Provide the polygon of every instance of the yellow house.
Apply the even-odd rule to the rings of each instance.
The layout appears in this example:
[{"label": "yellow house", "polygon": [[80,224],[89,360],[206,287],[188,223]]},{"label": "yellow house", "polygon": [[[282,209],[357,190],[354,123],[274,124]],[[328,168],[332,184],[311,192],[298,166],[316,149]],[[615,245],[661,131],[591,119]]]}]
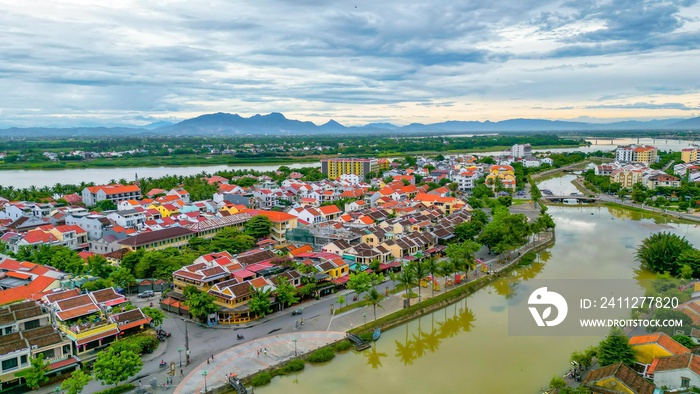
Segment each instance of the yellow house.
[{"label": "yellow house", "polygon": [[655,334],[636,336],[630,338],[629,343],[632,347],[637,361],[644,364],[650,364],[654,359],[689,353],[689,349],[677,342],[665,333],[660,332]]},{"label": "yellow house", "polygon": [[509,189],[516,190],[516,180],[513,167],[509,165],[494,165],[490,167],[490,171],[486,178],[486,183],[495,188],[496,178],[499,178],[504,188]]},{"label": "yellow house", "polygon": [[690,163],[694,163],[699,160],[698,159],[698,149],[697,147],[694,147],[690,148],[682,149],[681,154],[681,158],[683,162],[688,164]]},{"label": "yellow house", "polygon": [[277,241],[278,245],[282,246],[287,244],[286,236],[286,232],[297,227],[298,223],[298,218],[285,212],[281,212],[262,210],[254,210],[250,209],[245,211],[247,213],[251,216],[263,215],[269,218],[272,223],[271,234],[271,238]]},{"label": "yellow house", "polygon": [[247,208],[243,205],[230,204],[226,204],[219,209],[219,212],[227,212],[231,215],[233,215],[241,212]]},{"label": "yellow house", "polygon": [[655,392],[655,386],[625,364],[618,363],[590,371],[582,381],[581,385],[587,388],[594,393],[611,393],[634,394],[651,394]]},{"label": "yellow house", "polygon": [[335,259],[326,261],[316,266],[322,271],[322,272],[329,275],[332,279],[336,279],[349,273],[349,267],[347,263],[341,258],[337,258]]}]

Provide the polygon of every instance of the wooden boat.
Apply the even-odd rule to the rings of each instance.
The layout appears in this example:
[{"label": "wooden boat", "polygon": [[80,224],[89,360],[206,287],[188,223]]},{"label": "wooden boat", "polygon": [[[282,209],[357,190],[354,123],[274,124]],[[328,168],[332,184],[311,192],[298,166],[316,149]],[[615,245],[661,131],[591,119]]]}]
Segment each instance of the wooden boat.
[{"label": "wooden boat", "polygon": [[377,341],[379,338],[381,333],[380,328],[377,328],[374,332],[372,337],[373,341]]}]

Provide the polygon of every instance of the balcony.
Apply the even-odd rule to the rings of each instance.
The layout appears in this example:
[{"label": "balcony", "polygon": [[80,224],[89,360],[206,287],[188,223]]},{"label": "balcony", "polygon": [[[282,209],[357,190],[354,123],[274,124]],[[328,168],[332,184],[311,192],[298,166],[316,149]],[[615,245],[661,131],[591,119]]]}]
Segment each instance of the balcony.
[{"label": "balcony", "polygon": [[62,331],[72,339],[75,340],[93,336],[105,332],[116,329],[117,328],[117,324],[105,319],[101,319],[100,321],[69,325],[61,323],[58,323],[59,329]]}]

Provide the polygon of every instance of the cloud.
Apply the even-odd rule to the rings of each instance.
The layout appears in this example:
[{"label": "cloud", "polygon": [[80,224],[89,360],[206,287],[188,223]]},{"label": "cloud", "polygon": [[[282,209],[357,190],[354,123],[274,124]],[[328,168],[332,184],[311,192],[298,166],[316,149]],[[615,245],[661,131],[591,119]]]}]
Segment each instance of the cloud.
[{"label": "cloud", "polygon": [[622,104],[615,104],[595,105],[587,106],[584,108],[597,109],[647,109],[651,110],[662,109],[671,109],[685,111],[695,111],[700,109],[700,106],[690,107],[684,104],[680,103],[652,103],[636,102],[638,103]]},{"label": "cloud", "polygon": [[[0,0],[3,62],[0,71],[0,103],[4,124],[43,125],[61,119],[65,123],[127,123],[149,119],[179,119],[207,112],[263,113],[277,111],[299,119],[316,119],[322,114],[355,122],[389,120],[407,123],[418,120],[473,119],[543,116],[559,116],[561,107],[593,112],[618,103],[613,97],[643,103],[645,94],[654,95],[657,103],[696,102],[700,86],[693,76],[700,45],[700,7],[696,1],[664,0],[545,0],[461,0],[441,3],[411,0],[337,2],[264,0],[235,4],[222,0],[212,0],[206,7],[190,2],[163,3],[155,0],[129,0],[97,3],[86,0],[70,0],[23,2]],[[617,107],[621,110],[653,110],[676,116],[693,108],[668,105],[664,107]]]}]

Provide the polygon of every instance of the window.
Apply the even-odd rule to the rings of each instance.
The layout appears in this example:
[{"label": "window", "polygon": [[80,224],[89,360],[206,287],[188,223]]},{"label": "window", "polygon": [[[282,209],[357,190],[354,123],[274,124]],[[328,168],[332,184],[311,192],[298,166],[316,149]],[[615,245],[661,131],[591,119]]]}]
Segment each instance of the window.
[{"label": "window", "polygon": [[40,327],[40,319],[35,319],[37,320],[28,321],[24,323],[24,326],[25,330],[33,329],[36,328]]},{"label": "window", "polygon": [[685,388],[689,388],[690,383],[690,379],[688,378],[681,378],[681,387]]},{"label": "window", "polygon": [[50,349],[40,353],[43,354],[45,359],[49,359],[55,357],[55,349]]},{"label": "window", "polygon": [[18,366],[18,362],[17,358],[13,358],[6,360],[2,361],[2,369],[3,371],[7,371],[15,368]]},{"label": "window", "polygon": [[20,361],[22,365],[28,364],[27,363],[27,357],[26,355],[22,355],[20,358]]}]

